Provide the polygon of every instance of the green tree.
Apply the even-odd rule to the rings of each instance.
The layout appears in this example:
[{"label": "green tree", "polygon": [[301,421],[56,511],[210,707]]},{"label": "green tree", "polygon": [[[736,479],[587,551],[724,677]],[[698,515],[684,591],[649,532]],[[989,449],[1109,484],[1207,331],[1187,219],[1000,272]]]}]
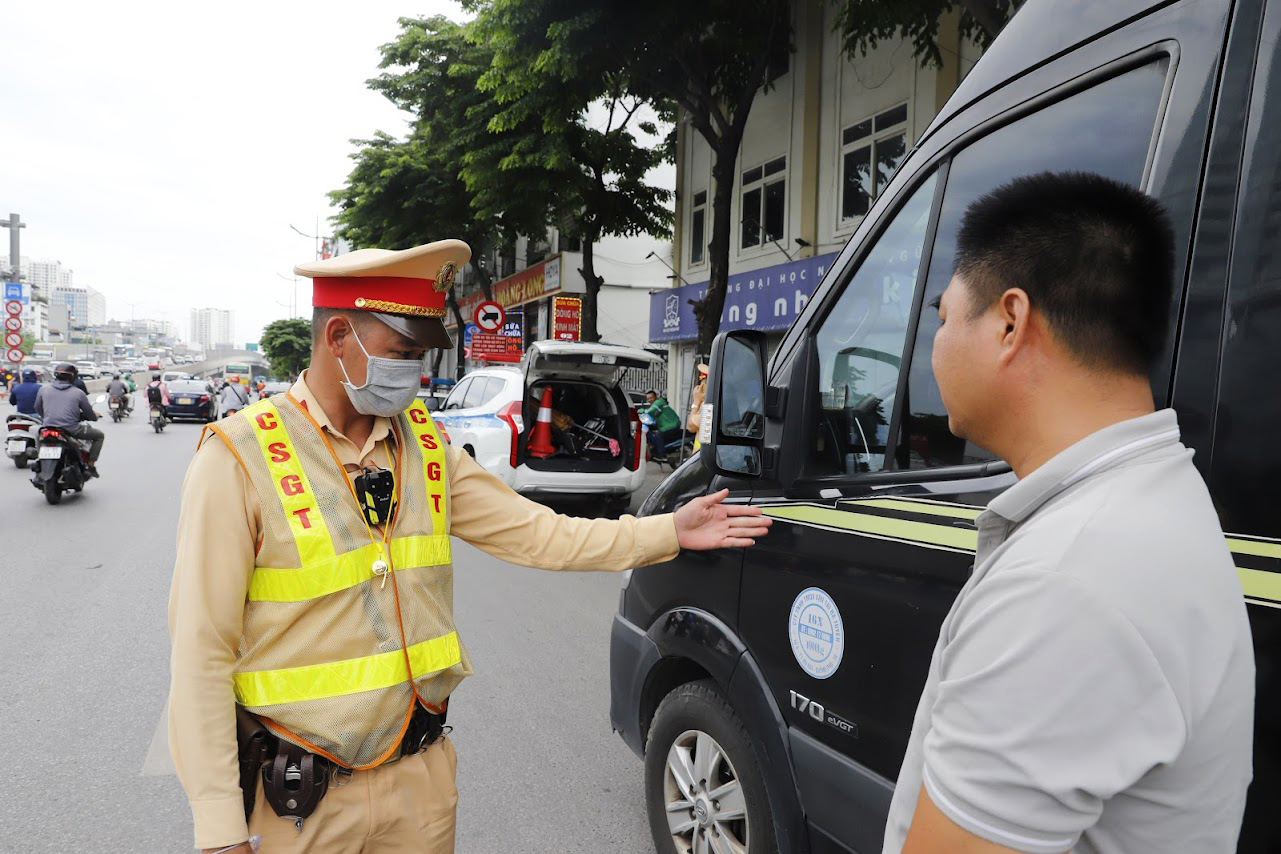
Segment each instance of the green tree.
[{"label": "green tree", "polygon": [[30,356],[36,342],[35,337],[28,333],[22,333],[22,338],[19,350],[25,355]]},{"label": "green tree", "polygon": [[312,339],[310,323],[306,319],[298,318],[275,320],[264,328],[260,338],[260,346],[270,362],[273,375],[282,379],[286,379],[295,376],[308,366],[310,360]]},{"label": "green tree", "polygon": [[518,67],[522,62],[576,91],[624,73],[627,93],[655,104],[675,103],[683,116],[705,138],[712,152],[712,231],[708,249],[709,281],[706,297],[695,304],[700,350],[707,352],[718,329],[728,281],[732,195],[737,157],[756,92],[770,84],[769,70],[784,61],[792,49],[792,0],[651,0],[642,4],[624,0],[471,0],[483,19],[496,17],[516,23],[505,31],[509,37],[495,42],[497,68]]},{"label": "green tree", "polygon": [[[551,202],[543,173],[517,169],[504,194],[493,192],[481,198],[460,177],[465,156],[486,146],[511,146],[512,135],[490,133],[488,125],[498,109],[493,99],[477,90],[477,78],[491,66],[492,52],[468,39],[466,27],[439,16],[423,19],[401,18],[399,38],[381,48],[383,73],[369,82],[370,87],[416,117],[405,140],[380,133],[370,140],[353,140],[361,148],[351,156],[356,164],[344,187],[329,194],[340,213],[335,218],[339,233],[356,245],[400,249],[447,237],[458,237],[472,246],[471,277],[487,297],[491,297],[492,272],[484,261],[495,250],[512,244],[517,233],[534,233],[545,227]],[[465,323],[452,288],[446,299],[461,334]],[[461,371],[463,345],[460,333],[457,345]]]},{"label": "green tree", "polygon": [[581,333],[585,341],[598,341],[598,294],[605,280],[595,272],[594,246],[603,236],[647,234],[657,237],[670,237],[672,191],[649,184],[647,174],[673,156],[674,134],[660,136],[656,122],[639,118],[653,112],[670,123],[674,117],[669,101],[652,102],[629,92],[625,73],[613,70],[600,76],[563,75],[537,61],[550,44],[538,18],[530,18],[522,4],[499,2],[483,5],[473,28],[473,40],[496,46],[492,68],[478,79],[480,91],[490,93],[502,109],[489,123],[491,133],[516,134],[516,144],[506,149],[487,148],[467,155],[462,175],[480,198],[497,197],[509,183],[512,170],[543,171],[552,215],[563,233],[581,239],[583,263],[579,271],[586,284]]},{"label": "green tree", "polygon": [[942,66],[942,55],[939,43],[941,21],[950,13],[959,11],[959,27],[961,35],[986,49],[1024,0],[830,0],[836,11],[835,29],[841,34],[845,52],[852,56],[866,53],[883,40],[901,37],[909,38],[912,42],[915,55],[924,62],[937,67]]}]

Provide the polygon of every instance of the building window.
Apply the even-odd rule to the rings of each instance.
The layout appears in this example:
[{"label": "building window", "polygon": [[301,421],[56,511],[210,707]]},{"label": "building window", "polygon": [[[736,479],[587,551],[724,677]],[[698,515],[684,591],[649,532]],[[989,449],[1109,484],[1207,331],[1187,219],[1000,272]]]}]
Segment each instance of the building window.
[{"label": "building window", "polygon": [[842,133],[842,187],[841,220],[845,222],[866,215],[873,201],[888,183],[907,152],[907,104],[901,104],[849,126]]},{"label": "building window", "polygon": [[741,247],[745,249],[769,244],[783,239],[785,217],[786,157],[779,157],[760,166],[742,172],[742,194]]},{"label": "building window", "polygon": [[691,265],[702,263],[705,259],[706,243],[707,190],[694,193],[691,220],[691,227],[690,260]]},{"label": "building window", "polygon": [[578,237],[571,237],[563,235],[559,235],[558,240],[558,252],[582,252],[582,240]]}]

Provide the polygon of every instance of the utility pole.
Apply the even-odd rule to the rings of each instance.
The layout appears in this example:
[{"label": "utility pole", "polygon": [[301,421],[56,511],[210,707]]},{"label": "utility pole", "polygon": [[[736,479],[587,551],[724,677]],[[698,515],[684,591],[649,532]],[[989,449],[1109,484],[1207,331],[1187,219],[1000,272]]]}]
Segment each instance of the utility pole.
[{"label": "utility pole", "polygon": [[10,229],[10,247],[11,281],[16,282],[20,281],[21,272],[20,247],[20,229],[26,227],[26,223],[21,221],[19,214],[15,213],[10,213],[8,220],[0,220],[0,226]]}]

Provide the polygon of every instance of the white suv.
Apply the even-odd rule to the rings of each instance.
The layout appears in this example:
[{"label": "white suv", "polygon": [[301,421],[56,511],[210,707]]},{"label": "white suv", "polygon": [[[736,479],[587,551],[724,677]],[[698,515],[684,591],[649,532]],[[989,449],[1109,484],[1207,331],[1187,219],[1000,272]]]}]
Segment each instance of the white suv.
[{"label": "white suv", "polygon": [[[519,493],[530,495],[595,495],[605,497],[612,511],[626,509],[631,493],[640,488],[646,475],[641,424],[619,382],[628,368],[647,369],[661,358],[639,349],[604,344],[542,341],[531,344],[520,365],[482,368],[462,378],[433,418],[446,432],[451,443],[466,450],[483,467]],[[530,429],[535,424],[544,386],[553,388],[553,411],[572,420],[572,425],[553,431],[552,444],[556,452],[542,459],[528,453]]]}]

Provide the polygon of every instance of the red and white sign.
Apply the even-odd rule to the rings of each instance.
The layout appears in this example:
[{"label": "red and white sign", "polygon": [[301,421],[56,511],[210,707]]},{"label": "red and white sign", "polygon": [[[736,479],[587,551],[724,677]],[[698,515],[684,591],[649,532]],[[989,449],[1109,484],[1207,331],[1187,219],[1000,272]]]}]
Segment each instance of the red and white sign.
[{"label": "red and white sign", "polygon": [[7,349],[6,358],[9,362],[17,364],[23,361],[24,355],[20,348],[23,338],[21,332],[22,324],[20,315],[24,309],[21,300],[6,300],[5,309],[7,315],[4,319],[4,326],[6,331],[4,335],[4,342]]},{"label": "red and white sign", "polygon": [[515,337],[484,332],[473,335],[469,358],[479,361],[515,363],[519,363],[523,355],[523,339]]},{"label": "red and white sign", "polygon": [[503,327],[506,318],[505,309],[496,301],[484,301],[477,306],[473,318],[473,322],[481,332],[490,333],[495,333]]},{"label": "red and white sign", "polygon": [[560,341],[577,341],[581,340],[582,314],[582,300],[576,297],[556,296],[553,300],[553,322],[552,339]]}]

